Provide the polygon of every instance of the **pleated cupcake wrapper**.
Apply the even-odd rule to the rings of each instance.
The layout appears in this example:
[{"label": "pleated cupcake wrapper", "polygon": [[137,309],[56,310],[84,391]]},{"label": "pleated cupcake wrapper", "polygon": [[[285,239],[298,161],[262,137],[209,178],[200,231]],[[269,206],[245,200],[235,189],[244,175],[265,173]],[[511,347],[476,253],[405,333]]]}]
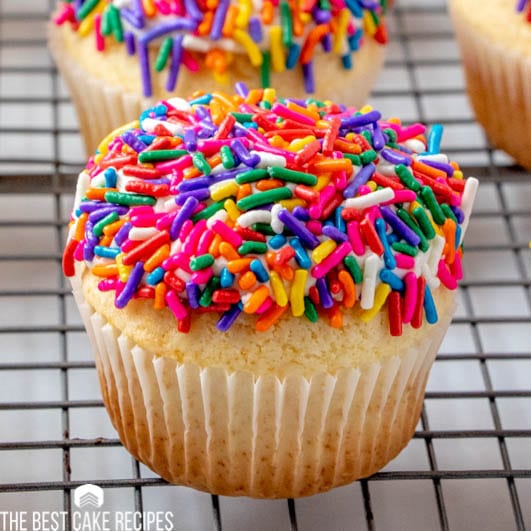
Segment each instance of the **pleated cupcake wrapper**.
[{"label": "pleated cupcake wrapper", "polygon": [[[143,110],[168,95],[158,95],[161,97],[145,98],[139,94],[109,85],[104,78],[95,77],[77,63],[65,49],[61,33],[56,26],[49,26],[49,47],[58,68],[67,85],[77,113],[79,125],[87,156],[93,155],[101,140],[118,127],[138,118]],[[364,104],[383,65],[385,50],[383,46],[369,40],[355,56],[355,67],[350,70],[343,70],[336,55],[330,58],[329,54],[320,54],[315,57],[316,94],[321,98],[359,106]],[[221,89],[209,71],[194,73],[182,68],[179,77],[179,83],[175,92],[175,96],[188,97],[196,90],[202,90],[208,92]],[[300,68],[271,75],[271,85],[276,88],[280,96],[301,97],[308,97],[304,90],[303,78]],[[228,84],[222,90],[232,93],[234,85],[237,81],[245,81],[251,89],[259,86],[259,72],[250,65],[245,55],[240,57],[235,56],[232,64]]]},{"label": "pleated cupcake wrapper", "polygon": [[453,20],[464,64],[469,97],[477,119],[484,128],[491,142],[497,147],[506,151],[522,165],[531,169],[531,143],[530,139],[531,123],[531,55],[524,57],[520,54],[506,50],[504,46],[474,30],[461,17],[456,15]]},{"label": "pleated cupcake wrapper", "polygon": [[216,367],[202,368],[192,363],[180,363],[174,359],[156,356],[137,345],[108,322],[85,301],[78,278],[73,278],[74,294],[94,350],[104,402],[123,443],[133,455],[169,481],[218,494],[273,498],[307,496],[367,476],[378,470],[399,453],[412,436],[420,414],[428,373],[451,318],[450,313],[430,329],[420,348],[359,369],[344,369],[335,374],[317,373],[310,378],[294,375],[281,380],[271,375],[256,377],[246,371],[230,371]]}]

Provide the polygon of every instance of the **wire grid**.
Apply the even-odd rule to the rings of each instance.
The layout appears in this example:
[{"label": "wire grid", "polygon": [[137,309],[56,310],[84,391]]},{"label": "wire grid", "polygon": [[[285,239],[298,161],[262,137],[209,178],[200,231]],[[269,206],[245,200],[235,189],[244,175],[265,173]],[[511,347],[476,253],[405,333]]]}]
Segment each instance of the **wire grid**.
[{"label": "wire grid", "polygon": [[[0,190],[0,316],[0,511],[26,508],[72,511],[71,489],[88,482],[103,486],[114,508],[131,508],[139,512],[158,506],[155,497],[166,498],[165,510],[176,511],[177,529],[513,529],[531,528],[531,259],[527,244],[531,230],[531,178],[488,144],[467,107],[455,44],[443,0],[399,0],[390,18],[392,39],[384,72],[371,101],[385,113],[399,113],[405,120],[446,123],[446,151],[482,180],[478,204],[468,236],[465,263],[466,279],[460,286],[460,307],[432,371],[421,419],[412,442],[396,460],[371,478],[309,499],[277,501],[233,500],[168,485],[126,454],[105,418],[84,333],[59,265],[75,179],[84,159],[69,99],[45,51],[44,26],[54,5],[46,0],[23,3],[5,0],[0,5]],[[115,452],[102,462],[111,469],[108,474],[98,464],[102,451]]]}]

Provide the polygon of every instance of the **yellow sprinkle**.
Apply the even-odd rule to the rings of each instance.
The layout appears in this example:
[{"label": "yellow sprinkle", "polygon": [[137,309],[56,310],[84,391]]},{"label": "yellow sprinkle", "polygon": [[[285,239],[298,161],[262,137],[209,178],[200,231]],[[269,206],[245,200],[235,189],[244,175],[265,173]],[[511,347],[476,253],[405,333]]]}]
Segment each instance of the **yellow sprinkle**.
[{"label": "yellow sprinkle", "polygon": [[270,28],[270,41],[271,59],[271,63],[273,71],[278,72],[283,72],[285,69],[285,56],[284,49],[282,41],[282,31],[280,26],[277,25]]},{"label": "yellow sprinkle", "polygon": [[455,170],[453,176],[455,178],[460,180],[464,178],[463,172],[459,170]]},{"label": "yellow sprinkle", "polygon": [[374,181],[370,181],[366,183],[366,184],[370,189],[373,193],[376,190],[377,186],[377,185]]},{"label": "yellow sprinkle", "polygon": [[229,216],[229,217],[232,221],[236,222],[241,213],[233,199],[227,199],[224,203],[224,207]]},{"label": "yellow sprinkle", "polygon": [[329,184],[330,180],[330,176],[328,175],[320,175],[322,176],[318,176],[318,181],[316,185],[312,188],[319,193],[323,188]]},{"label": "yellow sprinkle", "polygon": [[222,85],[229,85],[230,81],[230,79],[228,73],[226,72],[221,73],[214,71],[213,76],[216,82]]},{"label": "yellow sprinkle", "polygon": [[391,290],[390,284],[382,283],[378,285],[375,291],[374,299],[374,303],[372,308],[361,313],[360,318],[363,322],[368,322],[372,320],[380,310],[384,304]]},{"label": "yellow sprinkle", "polygon": [[312,21],[313,20],[311,15],[310,13],[302,12],[299,15],[300,19],[303,24],[306,24]]},{"label": "yellow sprinkle", "polygon": [[373,36],[376,32],[377,28],[375,23],[369,11],[370,10],[364,10],[363,17],[363,23],[366,34]]},{"label": "yellow sprinkle", "polygon": [[250,61],[253,66],[258,67],[262,65],[263,58],[260,49],[248,33],[240,29],[236,29],[234,32],[234,40],[240,44],[246,51],[249,57]]},{"label": "yellow sprinkle", "polygon": [[367,104],[368,105],[364,105],[360,110],[360,113],[364,114],[372,111],[373,109],[373,107],[372,106]]},{"label": "yellow sprinkle", "polygon": [[292,313],[294,317],[302,316],[304,313],[304,295],[308,273],[308,271],[303,269],[296,269],[293,282],[291,289],[290,296],[290,301]]},{"label": "yellow sprinkle", "polygon": [[236,28],[244,29],[248,27],[249,20],[251,13],[252,9],[251,0],[239,0],[238,5],[239,3],[239,11],[235,21]]},{"label": "yellow sprinkle", "polygon": [[309,135],[301,139],[296,139],[291,142],[288,149],[291,151],[296,152],[301,150],[308,144],[312,142],[317,138],[313,135]]},{"label": "yellow sprinkle", "polygon": [[273,294],[274,298],[276,302],[279,306],[286,306],[288,302],[288,298],[285,290],[284,285],[280,277],[276,271],[270,271],[270,281]]},{"label": "yellow sprinkle", "polygon": [[233,180],[223,181],[211,186],[210,189],[211,199],[215,201],[219,201],[228,197],[232,196],[236,196],[237,192],[239,188],[238,184]]},{"label": "yellow sprinkle", "polygon": [[101,142],[98,146],[97,150],[100,154],[104,156],[108,151],[108,146],[113,139],[128,130],[138,128],[140,124],[138,120],[129,123],[113,131],[106,136]]},{"label": "yellow sprinkle", "polygon": [[330,127],[330,122],[323,120],[317,120],[315,125],[316,125],[317,128],[322,129],[329,129]]},{"label": "yellow sprinkle", "polygon": [[312,252],[312,258],[315,263],[319,264],[336,249],[337,245],[334,240],[325,240],[315,248]]},{"label": "yellow sprinkle", "polygon": [[105,8],[107,4],[105,0],[101,0],[86,18],[81,22],[77,31],[80,36],[85,37],[91,33],[93,29],[94,25],[94,16],[97,14],[102,13]]},{"label": "yellow sprinkle", "polygon": [[292,211],[296,206],[306,207],[307,205],[306,201],[305,201],[301,199],[297,198],[295,199],[288,199],[279,201],[279,202],[282,206],[290,211]]},{"label": "yellow sprinkle", "polygon": [[343,47],[345,42],[346,32],[350,17],[350,12],[347,8],[343,8],[340,12],[338,16],[336,29],[333,48],[333,52],[336,54],[341,54],[343,51]]},{"label": "yellow sprinkle", "polygon": [[122,264],[122,260],[123,254],[119,254],[116,258],[116,263],[118,270],[119,279],[123,282],[127,281],[130,275],[131,269],[132,271],[132,266],[126,266]]},{"label": "yellow sprinkle", "polygon": [[[272,88],[265,88],[263,92],[263,101],[265,101],[271,104],[273,104],[276,98],[276,90]],[[276,138],[276,135],[275,137],[272,138]],[[279,138],[283,139],[280,137],[279,137]]]}]

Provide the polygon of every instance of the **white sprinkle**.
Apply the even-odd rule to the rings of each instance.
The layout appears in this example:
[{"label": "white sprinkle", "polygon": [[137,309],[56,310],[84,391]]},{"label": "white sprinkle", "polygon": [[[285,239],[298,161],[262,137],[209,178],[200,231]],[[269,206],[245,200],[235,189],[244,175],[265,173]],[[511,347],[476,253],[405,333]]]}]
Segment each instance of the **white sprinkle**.
[{"label": "white sprinkle", "polygon": [[448,162],[448,156],[445,154],[440,153],[442,154],[437,154],[423,155],[419,156],[418,159],[420,161],[431,161],[443,163],[447,164]]},{"label": "white sprinkle", "polygon": [[426,147],[424,143],[416,139],[410,139],[406,141],[405,140],[404,145],[405,147],[416,153],[421,153],[425,151]]},{"label": "white sprinkle", "polygon": [[372,253],[365,261],[363,273],[363,277],[361,293],[361,300],[360,304],[362,309],[368,310],[372,308],[374,304],[374,299],[376,284],[376,279],[379,266],[379,259],[376,254]]},{"label": "white sprinkle", "polygon": [[431,289],[437,289],[440,285],[440,281],[438,277],[433,275],[427,264],[424,264],[421,269],[422,273],[422,275],[426,280],[427,284],[430,288]]},{"label": "white sprinkle", "polygon": [[270,153],[264,152],[251,151],[251,154],[257,154],[260,158],[260,162],[256,166],[256,168],[279,167],[286,167],[287,163],[286,159],[283,156]]},{"label": "white sprinkle", "polygon": [[369,207],[375,205],[388,201],[394,198],[394,193],[393,188],[387,187],[380,190],[375,191],[364,195],[353,198],[346,199],[344,202],[344,206],[348,208],[364,209]]},{"label": "white sprinkle", "polygon": [[159,231],[154,227],[132,227],[129,233],[129,239],[134,240],[140,241],[141,240],[145,240],[159,233]]},{"label": "white sprinkle", "polygon": [[188,102],[188,101],[182,98],[178,97],[175,97],[165,100],[173,107],[177,110],[187,112],[191,110],[191,106]]},{"label": "white sprinkle", "polygon": [[150,118],[145,118],[142,122],[142,127],[145,131],[149,133],[153,133],[158,125],[161,125],[167,129],[173,136],[182,135],[184,134],[184,130],[182,125],[166,121],[157,120]]},{"label": "white sprinkle", "polygon": [[281,234],[284,228],[284,224],[279,220],[278,216],[279,212],[283,209],[282,205],[277,203],[272,206],[271,212],[271,227],[276,234]]},{"label": "white sprinkle", "polygon": [[429,255],[426,263],[433,276],[437,274],[438,266],[444,248],[445,242],[445,238],[437,234],[432,241],[430,248],[428,252]]},{"label": "white sprinkle", "polygon": [[228,219],[228,214],[225,210],[221,209],[209,218],[207,220],[207,228],[210,229],[215,221],[219,220],[225,223]]},{"label": "white sprinkle", "polygon": [[176,203],[174,198],[165,201],[163,211],[168,212],[172,212],[178,210],[180,207]]},{"label": "white sprinkle", "polygon": [[271,223],[272,215],[271,211],[263,210],[252,210],[242,214],[238,217],[237,222],[241,227],[249,227],[255,223]]},{"label": "white sprinkle", "polygon": [[478,179],[472,177],[468,177],[465,182],[465,186],[462,197],[461,209],[462,209],[464,216],[464,220],[461,226],[461,235],[459,244],[463,243],[462,242],[468,226],[470,218],[478,188],[479,183]]},{"label": "white sprinkle", "polygon": [[74,210],[77,210],[81,201],[81,200],[84,195],[90,184],[90,178],[87,172],[83,171],[80,175],[77,182],[76,189],[74,204]]}]

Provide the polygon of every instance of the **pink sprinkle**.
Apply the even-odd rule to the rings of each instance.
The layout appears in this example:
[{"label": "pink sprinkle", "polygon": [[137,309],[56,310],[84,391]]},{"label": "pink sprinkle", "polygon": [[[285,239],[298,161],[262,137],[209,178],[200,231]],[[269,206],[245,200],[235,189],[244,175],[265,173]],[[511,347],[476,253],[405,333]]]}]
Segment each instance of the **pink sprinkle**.
[{"label": "pink sprinkle", "polygon": [[202,235],[207,229],[207,222],[203,219],[198,222],[192,229],[184,241],[181,251],[189,257],[196,253],[197,247],[200,239]]},{"label": "pink sprinkle", "polygon": [[243,240],[241,236],[236,232],[228,227],[225,223],[220,220],[216,220],[212,225],[212,230],[218,234],[226,241],[236,248],[242,244]]},{"label": "pink sprinkle", "polygon": [[415,262],[414,258],[408,255],[400,253],[396,253],[394,256],[395,256],[396,263],[398,268],[403,269],[413,269],[415,265]]},{"label": "pink sprinkle", "polygon": [[420,135],[424,134],[426,129],[425,126],[419,123],[404,127],[398,127],[396,131],[398,135],[397,142],[400,143]]},{"label": "pink sprinkle", "polygon": [[272,107],[272,112],[277,115],[282,117],[288,119],[311,126],[315,125],[315,120],[313,120],[309,117],[289,109],[283,105],[276,102]]},{"label": "pink sprinkle", "polygon": [[340,245],[329,255],[319,264],[312,268],[311,273],[314,278],[321,278],[325,276],[331,269],[339,265],[340,262],[352,251],[352,247],[349,242],[345,242]]},{"label": "pink sprinkle", "polygon": [[180,300],[177,294],[174,290],[171,290],[166,293],[165,297],[166,303],[177,319],[185,319],[188,314],[186,309]]},{"label": "pink sprinkle", "polygon": [[184,49],[183,52],[181,61],[188,70],[192,72],[198,72],[200,68],[199,64],[196,60],[191,54],[188,50]]},{"label": "pink sprinkle", "polygon": [[169,15],[171,12],[170,6],[163,0],[154,0],[155,5],[160,13],[164,15]]},{"label": "pink sprinkle", "polygon": [[319,201],[315,204],[311,205],[308,210],[309,214],[312,219],[319,219],[325,206],[334,196],[336,192],[335,186],[331,185],[326,185],[322,190],[320,194]]},{"label": "pink sprinkle", "polygon": [[309,220],[306,224],[306,226],[311,232],[317,236],[320,236],[322,233],[322,223],[317,220]]},{"label": "pink sprinkle", "polygon": [[131,215],[130,220],[131,224],[136,227],[151,227],[155,226],[157,221],[167,215],[163,213],[159,213],[157,214],[149,214]]},{"label": "pink sprinkle", "polygon": [[361,235],[358,221],[352,221],[347,224],[347,231],[349,239],[352,249],[356,255],[361,256],[365,253],[365,247]]},{"label": "pink sprinkle", "polygon": [[[346,188],[348,180],[347,171],[341,171],[334,174],[334,184],[337,190],[343,190]],[[332,154],[332,159],[338,160],[343,158],[342,153],[335,151]]]},{"label": "pink sprinkle", "polygon": [[198,244],[197,251],[197,255],[200,255],[208,253],[208,250],[215,236],[213,231],[211,230],[207,230],[201,237]]},{"label": "pink sprinkle", "polygon": [[285,158],[287,162],[294,163],[297,153],[277,148],[266,143],[257,142],[256,147],[259,151],[267,152],[272,154],[281,156]]},{"label": "pink sprinkle", "polygon": [[404,305],[403,306],[402,319],[404,323],[408,323],[412,320],[414,313],[416,305],[417,299],[417,285],[418,287],[417,279],[415,273],[410,271],[406,274],[404,278],[405,288]]},{"label": "pink sprinkle", "polygon": [[[215,154],[219,152],[221,148],[226,145],[230,146],[230,143],[235,139],[230,138],[228,139],[214,139],[202,140],[198,141],[197,146],[197,150],[201,152],[207,156]],[[245,138],[241,138],[240,140],[248,150],[250,147],[250,142]]]},{"label": "pink sprinkle", "polygon": [[273,305],[273,301],[271,297],[268,296],[262,304],[255,313],[259,315],[264,313]]},{"label": "pink sprinkle", "polygon": [[358,191],[358,195],[367,195],[367,194],[372,192],[371,188],[366,185],[363,185],[359,187]]},{"label": "pink sprinkle", "polygon": [[115,279],[102,279],[98,284],[98,289],[101,291],[108,291],[115,290],[117,282],[117,280]]},{"label": "pink sprinkle", "polygon": [[438,276],[442,284],[447,288],[454,291],[457,287],[457,281],[450,271],[445,261],[441,259],[438,265]]},{"label": "pink sprinkle", "polygon": [[394,190],[394,198],[391,200],[383,203],[383,205],[387,205],[395,203],[409,203],[415,201],[417,196],[415,192],[411,190]]},{"label": "pink sprinkle", "polygon": [[159,231],[165,230],[170,228],[171,225],[178,212],[174,211],[166,214],[157,219],[155,226]]},{"label": "pink sprinkle", "polygon": [[459,253],[455,253],[455,256],[454,261],[450,266],[450,270],[454,278],[458,281],[462,279],[463,277],[463,273],[461,257],[460,257]]},{"label": "pink sprinkle", "polygon": [[213,275],[213,271],[212,267],[210,267],[203,269],[204,270],[194,272],[191,277],[191,281],[196,284],[205,284],[211,279]]},{"label": "pink sprinkle", "polygon": [[189,257],[180,252],[174,254],[170,256],[162,262],[162,268],[166,271],[172,271],[178,268],[180,268],[190,273],[189,264]]},{"label": "pink sprinkle", "polygon": [[100,52],[104,51],[105,45],[104,37],[101,32],[101,25],[102,17],[99,13],[94,16],[94,30],[96,45],[96,49]]},{"label": "pink sprinkle", "polygon": [[129,212],[130,216],[136,216],[149,215],[154,214],[154,211],[152,206],[137,206],[130,208]]},{"label": "pink sprinkle", "polygon": [[67,21],[75,21],[75,12],[72,4],[64,4],[62,9],[54,19],[54,23],[57,25],[60,25]]},{"label": "pink sprinkle", "polygon": [[159,163],[155,165],[156,169],[166,173],[168,173],[174,170],[178,171],[186,169],[192,166],[193,163],[191,155],[184,155],[178,159]]},{"label": "pink sprinkle", "polygon": [[453,193],[449,196],[450,204],[453,206],[460,206],[462,197],[463,196],[459,195]]},{"label": "pink sprinkle", "polygon": [[84,255],[83,253],[85,244],[85,240],[83,240],[79,242],[79,243],[76,247],[75,251],[74,252],[74,259],[77,261],[83,261],[84,259]]},{"label": "pink sprinkle", "polygon": [[182,242],[186,240],[192,229],[193,229],[194,225],[192,220],[188,219],[184,223],[179,234],[179,238]]}]

